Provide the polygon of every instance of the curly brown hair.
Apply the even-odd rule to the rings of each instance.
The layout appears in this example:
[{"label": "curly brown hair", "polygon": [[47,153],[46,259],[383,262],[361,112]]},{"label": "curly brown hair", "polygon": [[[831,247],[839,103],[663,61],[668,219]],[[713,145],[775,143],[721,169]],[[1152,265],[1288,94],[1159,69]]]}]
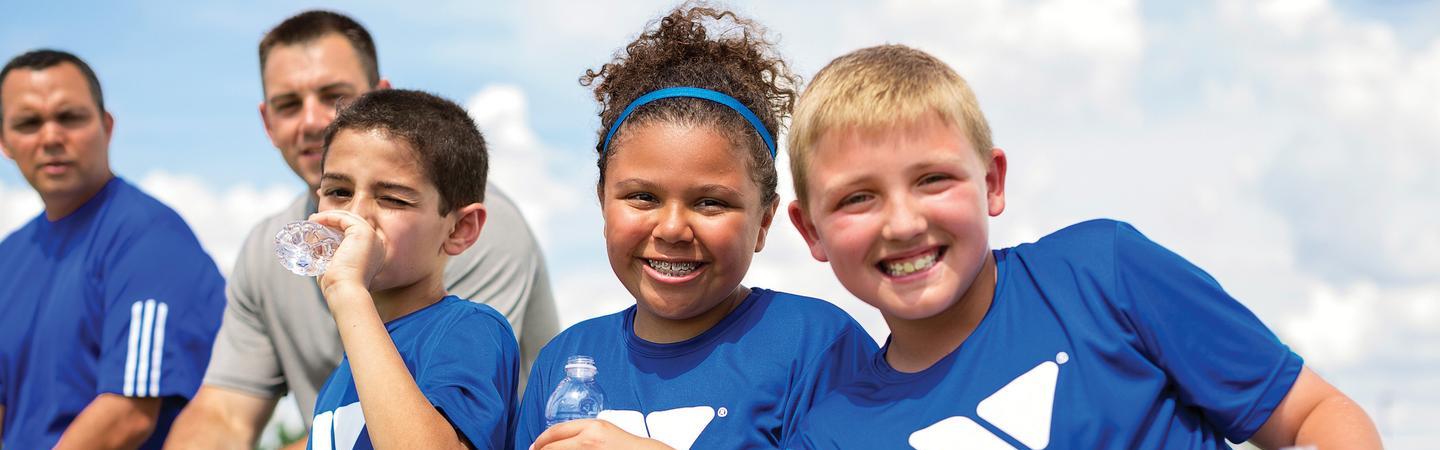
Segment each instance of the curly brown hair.
[{"label": "curly brown hair", "polygon": [[789,71],[788,65],[774,50],[762,26],[733,12],[687,2],[647,25],[643,33],[598,70],[587,69],[579,84],[592,88],[600,109],[601,126],[597,133],[598,192],[603,193],[607,161],[621,147],[627,130],[644,123],[654,121],[711,126],[728,138],[733,148],[749,153],[748,167],[753,181],[761,188],[763,205],[777,200],[775,162],[758,131],[732,109],[710,101],[693,98],[671,98],[655,101],[635,109],[613,137],[607,153],[603,147],[605,134],[627,105],[644,94],[663,88],[685,86],[715,90],[734,97],[758,116],[776,142],[784,119],[790,115],[796,99],[800,78]]}]

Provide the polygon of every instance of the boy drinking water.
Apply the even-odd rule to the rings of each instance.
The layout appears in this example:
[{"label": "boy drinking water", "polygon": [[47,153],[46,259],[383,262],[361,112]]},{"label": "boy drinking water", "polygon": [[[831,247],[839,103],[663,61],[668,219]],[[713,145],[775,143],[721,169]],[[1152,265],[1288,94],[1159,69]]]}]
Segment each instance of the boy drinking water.
[{"label": "boy drinking water", "polygon": [[483,198],[487,166],[485,142],[466,112],[452,102],[418,91],[382,90],[363,95],[342,111],[327,130],[317,213],[310,220],[343,231],[344,238],[319,282],[339,330],[346,356],[319,393],[309,445],[310,449],[507,447],[518,366],[516,341],[505,318],[492,308],[447,295],[442,283],[446,257],[460,254],[476,240],[486,219]]},{"label": "boy drinking water", "polygon": [[1251,441],[1265,448],[1317,443],[1323,448],[1379,448],[1377,430],[1359,407],[1313,372],[1248,311],[1204,272],[1119,221],[1097,220],[1073,225],[1027,245],[991,251],[987,221],[1005,208],[1006,155],[991,144],[989,128],[969,87],[953,70],[927,53],[889,44],[841,56],[821,70],[798,103],[789,144],[797,198],[788,211],[817,261],[828,261],[840,282],[859,298],[880,310],[893,334],[873,360],[813,409],[790,446],[798,448],[1228,448],[1224,441]]}]

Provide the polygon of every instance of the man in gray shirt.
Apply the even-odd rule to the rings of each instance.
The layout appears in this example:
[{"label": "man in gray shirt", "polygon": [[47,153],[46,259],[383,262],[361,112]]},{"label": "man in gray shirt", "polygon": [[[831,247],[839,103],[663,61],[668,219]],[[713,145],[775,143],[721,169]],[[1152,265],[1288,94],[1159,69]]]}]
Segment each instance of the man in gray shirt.
[{"label": "man in gray shirt", "polygon": [[[389,81],[379,77],[374,45],[367,30],[350,18],[327,11],[309,11],[292,17],[279,24],[261,40],[259,51],[265,99],[259,107],[268,135],[291,168],[311,189],[282,211],[262,221],[248,234],[227,286],[228,306],[200,392],[178,418],[167,442],[169,448],[251,448],[278,401],[288,390],[295,396],[308,430],[318,390],[341,360],[342,346],[329,311],[314,278],[295,276],[281,267],[273,253],[273,236],[285,223],[304,219],[316,211],[324,130],[334,118],[337,105],[371,90],[389,88]],[[486,195],[487,220],[479,241],[462,255],[450,259],[444,274],[449,293],[490,305],[509,318],[521,346],[523,379],[540,348],[558,332],[558,321],[543,258],[531,232],[512,201],[491,184]]]}]

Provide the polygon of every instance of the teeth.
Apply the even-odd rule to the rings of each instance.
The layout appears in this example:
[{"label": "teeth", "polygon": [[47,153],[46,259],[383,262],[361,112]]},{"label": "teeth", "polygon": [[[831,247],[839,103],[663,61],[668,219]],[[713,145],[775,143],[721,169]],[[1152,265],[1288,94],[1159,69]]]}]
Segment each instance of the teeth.
[{"label": "teeth", "polygon": [[894,276],[903,276],[927,269],[934,265],[939,252],[932,252],[910,260],[885,263],[883,265],[889,275]]},{"label": "teeth", "polygon": [[647,259],[647,262],[650,267],[668,276],[684,276],[694,271],[699,266],[699,262],[671,262]]}]

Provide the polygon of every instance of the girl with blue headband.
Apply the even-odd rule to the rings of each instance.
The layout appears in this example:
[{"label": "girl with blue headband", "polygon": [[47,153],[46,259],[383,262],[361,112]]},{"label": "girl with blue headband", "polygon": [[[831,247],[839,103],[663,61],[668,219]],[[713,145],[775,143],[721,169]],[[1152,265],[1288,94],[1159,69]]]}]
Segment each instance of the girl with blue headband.
[{"label": "girl with blue headband", "polygon": [[[778,205],[774,142],[782,120],[790,114],[798,80],[775,53],[758,24],[727,11],[686,4],[662,17],[597,71],[589,69],[580,82],[592,88],[601,108],[597,138],[598,194],[605,223],[604,232],[611,269],[637,302],[631,308],[574,325],[553,339],[535,360],[516,422],[516,449],[594,447],[627,448],[776,448],[788,435],[842,365],[865,360],[877,346],[852,318],[826,301],[741,285],[753,256],[763,248]],[[547,428],[546,401],[566,375],[567,358],[589,356],[597,369],[593,379],[603,392],[603,409],[596,419],[569,421]]]}]

